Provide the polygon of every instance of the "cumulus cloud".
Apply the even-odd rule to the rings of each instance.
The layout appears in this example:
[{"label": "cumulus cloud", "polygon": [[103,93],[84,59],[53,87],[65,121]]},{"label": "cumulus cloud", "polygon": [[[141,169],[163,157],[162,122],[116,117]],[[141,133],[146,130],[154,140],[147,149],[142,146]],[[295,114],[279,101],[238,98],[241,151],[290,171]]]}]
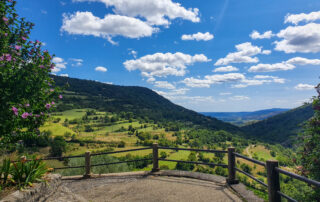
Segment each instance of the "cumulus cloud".
[{"label": "cumulus cloud", "polygon": [[128,60],[123,63],[125,67],[128,71],[140,70],[142,75],[146,77],[164,77],[169,75],[178,76],[184,76],[186,72],[187,66],[199,62],[205,62],[212,61],[202,54],[197,54],[193,56],[179,52],[175,53],[156,53],[152,55],[147,55],[137,59],[132,60]]},{"label": "cumulus cloud", "polygon": [[107,68],[100,66],[99,66],[95,68],[95,71],[106,72],[107,70]]},{"label": "cumulus cloud", "polygon": [[264,50],[263,49],[262,54],[267,55],[271,54],[271,50]]},{"label": "cumulus cloud", "polygon": [[229,73],[225,74],[206,75],[204,78],[205,79],[199,79],[191,77],[192,78],[185,78],[182,82],[186,85],[190,87],[198,87],[200,88],[205,87],[209,88],[212,84],[219,84],[223,83],[240,81],[245,79],[245,77],[243,74],[237,73]]},{"label": "cumulus cloud", "polygon": [[320,11],[316,11],[318,12],[313,12],[306,14],[307,13],[293,14],[287,14],[285,18],[285,23],[291,23],[296,25],[301,22],[312,22],[320,19]]},{"label": "cumulus cloud", "polygon": [[261,35],[258,31],[254,30],[250,35],[251,38],[254,39],[269,39],[275,35],[271,32],[273,31],[267,31],[262,34]]},{"label": "cumulus cloud", "polygon": [[119,15],[122,15],[132,17],[140,17],[145,19],[148,24],[153,25],[162,25],[167,26],[170,24],[170,20],[175,20],[173,19],[179,18],[190,21],[199,23],[200,19],[198,15],[199,10],[196,8],[192,8],[186,9],[179,3],[172,2],[172,0],[111,0],[73,0],[73,2],[100,2],[104,3],[108,7],[112,7],[114,12]]},{"label": "cumulus cloud", "polygon": [[268,64],[260,64],[252,66],[247,70],[250,72],[265,72],[282,71],[291,70],[297,67],[295,66],[297,65],[301,65],[299,66],[306,65],[320,65],[320,60],[318,59],[309,59],[301,57],[295,57],[286,61],[280,62],[282,63]]},{"label": "cumulus cloud", "polygon": [[276,44],[275,49],[275,50],[279,51],[283,51],[286,53],[294,53],[298,52],[303,53],[315,53],[320,52],[320,24],[311,23],[301,26],[290,26],[280,31],[277,35],[278,37],[282,39],[283,40],[273,42]]},{"label": "cumulus cloud", "polygon": [[285,62],[280,62],[282,63],[268,64],[260,64],[252,66],[247,70],[250,72],[269,72],[278,71],[291,70],[295,68],[295,66],[291,64],[289,64]]},{"label": "cumulus cloud", "polygon": [[259,62],[259,59],[256,57],[252,57],[258,54],[262,54],[262,48],[257,46],[253,46],[250,42],[246,42],[246,43],[239,44],[235,46],[237,50],[237,52],[230,53],[224,58],[220,58],[215,64],[216,66],[221,65],[227,65],[231,63],[255,63]]},{"label": "cumulus cloud", "polygon": [[294,87],[296,90],[314,90],[315,88],[315,86],[308,84],[303,84],[301,83],[297,85]]},{"label": "cumulus cloud", "polygon": [[289,64],[296,65],[320,65],[320,59],[310,59],[299,57],[295,57],[290,59],[286,62]]},{"label": "cumulus cloud", "polygon": [[69,15],[65,14],[63,16],[63,24],[61,28],[62,31],[65,31],[70,34],[87,35],[91,35],[97,37],[102,37],[108,39],[111,43],[116,43],[111,40],[111,37],[116,36],[122,36],[130,38],[134,38],[147,37],[151,35],[158,30],[152,27],[146,23],[138,19],[131,17],[117,15],[107,14],[104,18],[100,18],[95,16],[90,12],[79,12],[79,11],[74,14]]},{"label": "cumulus cloud", "polygon": [[198,33],[190,35],[182,35],[181,39],[184,40],[194,40],[198,41],[202,40],[205,41],[212,40],[214,37],[214,35],[209,33],[209,32],[204,33],[198,32]]},{"label": "cumulus cloud", "polygon": [[260,85],[268,83],[278,83],[282,84],[285,83],[285,79],[274,76],[264,75],[257,75],[252,79],[247,79],[241,80],[241,83],[233,85],[232,87],[235,88],[244,88],[249,86],[253,86]]},{"label": "cumulus cloud", "polygon": [[65,69],[67,64],[67,62],[65,62],[63,58],[58,57],[54,57],[52,60],[52,61],[55,65],[54,70],[53,68],[51,72],[55,72],[54,73],[61,71],[61,69]]},{"label": "cumulus cloud", "polygon": [[238,71],[239,69],[235,67],[231,66],[226,66],[224,67],[220,67],[213,70],[213,72],[225,72]]},{"label": "cumulus cloud", "polygon": [[233,94],[229,92],[221,92],[223,93],[219,93],[219,95],[224,96]]},{"label": "cumulus cloud", "polygon": [[65,77],[69,77],[69,75],[67,74],[60,74],[60,76]]},{"label": "cumulus cloud", "polygon": [[175,89],[175,86],[172,84],[166,81],[156,81],[155,80],[154,85],[159,88],[169,89],[173,90],[171,89]]}]

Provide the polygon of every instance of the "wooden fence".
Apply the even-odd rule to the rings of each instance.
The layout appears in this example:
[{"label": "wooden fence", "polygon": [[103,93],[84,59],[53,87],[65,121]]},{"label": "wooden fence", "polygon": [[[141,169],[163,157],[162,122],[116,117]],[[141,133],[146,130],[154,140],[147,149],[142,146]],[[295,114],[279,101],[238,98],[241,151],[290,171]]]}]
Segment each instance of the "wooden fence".
[{"label": "wooden fence", "polygon": [[[236,178],[236,172],[242,173],[252,179],[264,186],[268,188],[268,196],[269,202],[281,202],[281,198],[285,198],[289,201],[296,202],[296,200],[292,198],[281,192],[280,185],[280,174],[286,175],[293,178],[304,182],[311,186],[316,186],[314,187],[320,188],[320,182],[289,172],[280,168],[278,161],[274,160],[270,160],[263,162],[247,157],[235,152],[235,148],[231,147],[226,151],[222,150],[211,150],[197,149],[185,148],[163,147],[159,147],[157,143],[154,143],[152,147],[149,147],[134,149],[117,151],[91,154],[90,152],[86,152],[85,155],[70,156],[58,157],[49,157],[40,160],[51,160],[55,159],[60,160],[74,158],[85,157],[85,165],[81,166],[70,166],[54,168],[55,170],[64,169],[81,168],[85,168],[84,178],[90,178],[91,174],[91,167],[133,162],[142,161],[152,160],[153,164],[152,172],[157,172],[160,170],[159,165],[159,161],[164,161],[179,162],[195,164],[214,166],[220,166],[228,169],[227,183],[231,185],[239,182]],[[183,150],[199,152],[218,153],[223,153],[228,154],[228,164],[217,164],[204,162],[176,160],[163,158],[159,158],[159,149],[172,150]],[[99,155],[106,155],[125,152],[130,152],[142,150],[148,150],[153,149],[153,158],[148,158],[124,161],[115,162],[107,163],[91,164],[91,157]],[[267,184],[261,181],[250,174],[236,167],[236,158],[241,158],[264,167],[267,172]]]}]

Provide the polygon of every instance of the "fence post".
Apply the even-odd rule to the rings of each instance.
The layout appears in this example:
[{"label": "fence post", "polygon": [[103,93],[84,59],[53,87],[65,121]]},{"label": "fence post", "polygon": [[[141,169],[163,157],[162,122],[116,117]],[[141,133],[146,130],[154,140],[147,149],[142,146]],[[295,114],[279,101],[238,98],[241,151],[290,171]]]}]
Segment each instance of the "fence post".
[{"label": "fence post", "polygon": [[268,194],[269,202],[281,202],[281,197],[278,193],[279,190],[280,192],[280,183],[279,174],[275,169],[277,166],[278,168],[278,161],[274,160],[268,160],[266,163],[267,172],[268,188]]},{"label": "fence post", "polygon": [[86,151],[88,152],[85,152],[85,173],[84,178],[90,178],[91,176],[91,158],[90,151]]},{"label": "fence post", "polygon": [[152,172],[156,172],[160,170],[159,168],[158,153],[158,143],[153,143],[153,167]]},{"label": "fence post", "polygon": [[235,161],[235,156],[234,151],[235,153],[235,148],[233,147],[229,147],[228,150],[228,174],[227,183],[230,184],[236,184],[240,181],[236,180],[236,172],[235,167],[236,165],[235,163],[236,159]]}]

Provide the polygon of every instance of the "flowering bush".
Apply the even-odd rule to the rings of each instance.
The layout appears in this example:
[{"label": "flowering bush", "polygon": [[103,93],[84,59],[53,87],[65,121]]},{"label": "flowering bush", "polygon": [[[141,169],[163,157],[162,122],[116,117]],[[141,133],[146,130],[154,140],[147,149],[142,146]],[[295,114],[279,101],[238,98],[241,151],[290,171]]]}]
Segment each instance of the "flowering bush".
[{"label": "flowering bush", "polygon": [[35,24],[25,21],[25,18],[19,18],[15,9],[16,1],[10,0],[0,0],[0,96],[0,141],[3,143],[10,143],[25,139],[34,135],[40,135],[39,126],[44,123],[50,111],[55,105],[55,101],[59,99],[58,89],[52,87],[54,83],[52,78],[50,78],[50,73],[54,66],[51,61],[52,57],[47,51],[43,51],[41,45],[41,41],[33,41],[29,40],[30,31]]}]

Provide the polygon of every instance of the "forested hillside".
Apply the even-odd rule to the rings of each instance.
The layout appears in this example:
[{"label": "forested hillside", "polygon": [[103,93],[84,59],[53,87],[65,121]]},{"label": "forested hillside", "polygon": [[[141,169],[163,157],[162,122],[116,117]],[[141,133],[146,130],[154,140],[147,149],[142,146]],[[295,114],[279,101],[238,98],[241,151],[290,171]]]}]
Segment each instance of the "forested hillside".
[{"label": "forested hillside", "polygon": [[218,130],[225,130],[234,133],[241,133],[240,129],[237,127],[219,120],[215,118],[207,117],[191,110],[186,109],[171,102],[148,88],[131,86],[122,86],[106,84],[94,81],[85,80],[63,77],[53,76],[57,86],[65,86],[66,88],[62,105],[58,105],[58,110],[62,111],[70,109],[81,108],[92,108],[103,111],[107,111],[116,113],[121,112],[131,112],[136,116],[150,119],[156,122],[168,122],[170,121],[179,122],[184,125],[195,126],[193,125]]},{"label": "forested hillside", "polygon": [[253,137],[258,139],[264,141],[272,143],[280,143],[284,145],[290,146],[297,135],[302,129],[302,126],[305,121],[312,117],[313,113],[314,113],[311,104],[307,104],[302,106],[280,114],[258,122],[253,124],[242,127],[244,131],[249,137]]}]

